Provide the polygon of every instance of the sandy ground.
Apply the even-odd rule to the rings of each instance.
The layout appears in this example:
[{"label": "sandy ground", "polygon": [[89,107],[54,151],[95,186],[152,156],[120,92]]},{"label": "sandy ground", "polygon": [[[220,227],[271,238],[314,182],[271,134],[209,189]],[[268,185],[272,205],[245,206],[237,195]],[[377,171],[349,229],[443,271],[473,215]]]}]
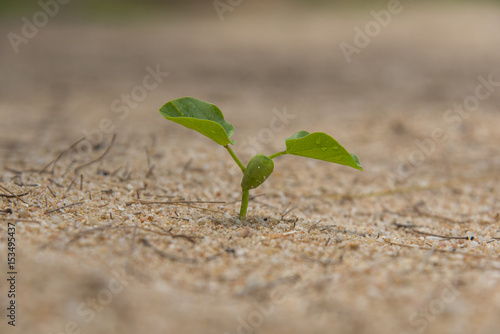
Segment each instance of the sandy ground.
[{"label": "sandy ground", "polygon": [[[500,29],[499,8],[423,9],[409,6],[348,64],[339,49],[340,42],[353,43],[355,25],[361,27],[374,18],[367,13],[246,13],[243,5],[221,22],[214,17],[183,20],[174,18],[142,25],[51,23],[15,55],[5,38],[1,47],[0,106],[0,185],[20,197],[0,191],[1,309],[7,308],[7,223],[16,224],[17,318],[14,329],[2,315],[0,333],[497,333],[500,325],[499,190],[500,94],[498,85],[478,89],[486,98],[474,99],[478,85],[489,78],[499,83]],[[364,171],[291,156],[277,158],[275,172],[263,186],[252,193],[248,222],[237,222],[240,177],[226,151],[207,139],[162,118],[157,111],[164,102],[183,96],[193,96],[217,104],[236,129],[234,150],[247,162],[254,150],[269,154],[284,148],[284,139],[299,130],[328,132],[360,158]],[[138,201],[221,201],[225,204],[141,204]],[[0,25],[4,33],[21,29],[16,21]],[[146,92],[126,105],[121,94]],[[157,82],[147,74],[158,69]]]}]

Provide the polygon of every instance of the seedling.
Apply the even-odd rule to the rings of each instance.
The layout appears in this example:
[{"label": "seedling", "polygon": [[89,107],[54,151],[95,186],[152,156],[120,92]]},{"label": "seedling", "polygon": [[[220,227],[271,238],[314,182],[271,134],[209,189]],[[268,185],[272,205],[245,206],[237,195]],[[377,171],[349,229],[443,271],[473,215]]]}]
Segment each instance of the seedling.
[{"label": "seedling", "polygon": [[189,97],[185,97],[170,101],[160,108],[160,114],[167,119],[203,134],[225,148],[242,171],[243,175],[241,184],[242,190],[242,198],[239,219],[244,222],[247,213],[249,198],[249,191],[256,188],[266,181],[274,170],[274,158],[288,154],[311,158],[339,164],[362,170],[362,168],[356,155],[350,153],[334,139],[330,136],[321,132],[310,133],[306,131],[300,131],[285,139],[286,150],[268,156],[261,154],[255,155],[245,167],[238,158],[229,145],[234,145],[235,141],[230,139],[235,131],[233,126],[225,120],[223,115],[219,108],[213,104]]}]

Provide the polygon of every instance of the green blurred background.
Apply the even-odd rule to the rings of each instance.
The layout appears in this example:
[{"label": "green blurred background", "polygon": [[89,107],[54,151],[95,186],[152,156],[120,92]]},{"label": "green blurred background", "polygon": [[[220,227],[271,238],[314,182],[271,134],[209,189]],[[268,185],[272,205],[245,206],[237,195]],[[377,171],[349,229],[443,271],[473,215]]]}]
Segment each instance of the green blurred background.
[{"label": "green blurred background", "polygon": [[[214,15],[214,0],[171,0],[167,1],[155,0],[108,0],[104,1],[98,0],[90,0],[82,1],[74,0],[68,2],[69,6],[58,18],[77,17],[86,19],[115,18],[140,19],[146,17],[159,17],[182,14]],[[324,0],[279,0],[271,2],[264,0],[242,0],[241,4],[248,8],[262,9],[262,4],[271,5],[275,7],[293,7],[306,10],[324,10],[328,8],[335,10],[343,9],[350,10],[364,9],[386,4],[388,0],[373,0],[369,1],[361,0],[357,1],[341,0],[334,1]],[[0,17],[7,18],[15,18],[40,9],[38,1],[18,1],[0,0]],[[467,5],[483,3],[495,3],[500,4],[500,0],[479,0],[475,1],[459,0],[420,0],[416,1],[404,0],[400,3],[413,2],[413,6],[418,4],[433,5]],[[220,0],[227,4],[228,0]],[[46,2],[51,0],[43,0]]]}]

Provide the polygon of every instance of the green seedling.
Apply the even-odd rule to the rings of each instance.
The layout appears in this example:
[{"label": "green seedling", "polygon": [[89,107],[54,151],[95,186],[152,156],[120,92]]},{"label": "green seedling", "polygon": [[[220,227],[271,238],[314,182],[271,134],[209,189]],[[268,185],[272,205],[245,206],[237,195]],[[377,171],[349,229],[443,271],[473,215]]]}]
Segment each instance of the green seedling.
[{"label": "green seedling", "polygon": [[201,133],[226,149],[243,173],[241,185],[242,189],[242,198],[239,219],[245,221],[247,212],[249,199],[249,191],[256,188],[266,181],[274,170],[274,158],[288,154],[311,158],[339,164],[362,170],[362,168],[356,155],[350,153],[334,139],[330,136],[321,132],[310,133],[306,131],[300,131],[285,140],[286,150],[267,156],[263,154],[256,154],[245,167],[238,158],[229,145],[236,144],[230,138],[235,132],[234,127],[224,119],[223,115],[219,108],[213,104],[189,97],[184,97],[168,102],[160,108],[160,114],[169,120]]}]

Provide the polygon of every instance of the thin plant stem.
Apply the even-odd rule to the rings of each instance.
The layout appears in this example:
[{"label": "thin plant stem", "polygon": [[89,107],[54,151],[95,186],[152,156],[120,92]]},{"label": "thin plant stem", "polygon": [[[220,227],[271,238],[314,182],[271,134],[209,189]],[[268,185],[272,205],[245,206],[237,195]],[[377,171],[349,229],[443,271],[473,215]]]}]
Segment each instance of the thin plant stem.
[{"label": "thin plant stem", "polygon": [[268,157],[271,159],[273,159],[277,157],[282,155],[286,155],[288,153],[285,151],[281,151],[283,152],[279,152],[274,154]]},{"label": "thin plant stem", "polygon": [[243,173],[245,173],[246,168],[245,167],[238,158],[229,146],[230,145],[226,145],[223,147],[225,147],[233,159],[237,164],[239,166]]},{"label": "thin plant stem", "polygon": [[247,189],[242,188],[242,196],[241,207],[239,217],[240,221],[245,221],[248,207],[249,197],[249,190]]}]

